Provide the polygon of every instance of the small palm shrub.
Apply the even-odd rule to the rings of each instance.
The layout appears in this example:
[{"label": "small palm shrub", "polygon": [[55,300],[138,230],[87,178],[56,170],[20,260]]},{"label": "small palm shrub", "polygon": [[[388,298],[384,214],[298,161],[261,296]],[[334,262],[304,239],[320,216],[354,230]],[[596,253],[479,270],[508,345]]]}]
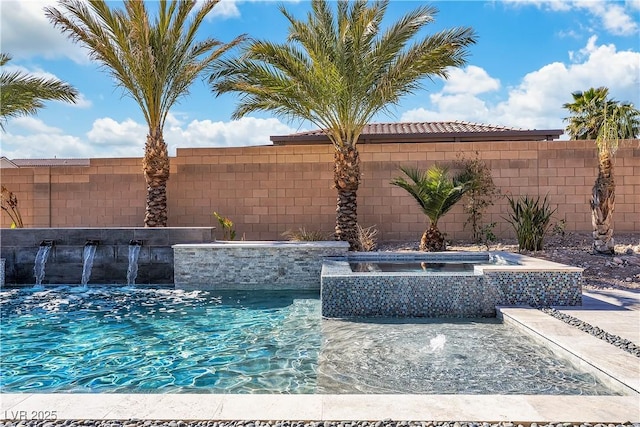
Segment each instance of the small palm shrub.
[{"label": "small palm shrub", "polygon": [[281,234],[289,240],[294,241],[321,241],[329,239],[328,233],[320,231],[314,230],[308,230],[302,227],[297,230],[288,230]]},{"label": "small palm shrub", "polygon": [[527,196],[522,196],[518,199],[506,196],[510,206],[511,210],[509,217],[503,218],[512,225],[515,231],[518,242],[519,250],[537,251],[542,250],[545,236],[549,229],[551,217],[556,210],[551,208],[548,202],[548,196],[545,196],[541,201],[539,196],[535,198]]},{"label": "small palm shrub", "polygon": [[421,239],[420,246],[420,251],[445,251],[445,238],[443,234],[438,228],[438,221],[444,215],[458,202],[471,187],[472,183],[471,179],[463,173],[450,177],[448,168],[437,164],[425,171],[421,171],[415,168],[400,167],[401,171],[408,177],[409,181],[402,177],[395,178],[391,184],[405,189],[419,204],[423,212],[429,219],[430,225],[424,233]]}]

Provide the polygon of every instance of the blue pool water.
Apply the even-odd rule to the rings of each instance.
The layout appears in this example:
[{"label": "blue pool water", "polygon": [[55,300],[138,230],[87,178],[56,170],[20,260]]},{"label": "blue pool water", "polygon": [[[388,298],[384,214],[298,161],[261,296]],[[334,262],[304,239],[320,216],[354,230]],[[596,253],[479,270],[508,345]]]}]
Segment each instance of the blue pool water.
[{"label": "blue pool water", "polygon": [[59,287],[37,291],[32,289],[7,289],[0,291],[1,333],[0,392],[241,393],[453,393],[476,394],[575,394],[604,395],[613,393],[589,375],[582,373],[495,319],[442,321],[408,320],[345,321],[321,319],[318,292],[303,293],[256,291],[226,292],[100,287],[89,288]]}]

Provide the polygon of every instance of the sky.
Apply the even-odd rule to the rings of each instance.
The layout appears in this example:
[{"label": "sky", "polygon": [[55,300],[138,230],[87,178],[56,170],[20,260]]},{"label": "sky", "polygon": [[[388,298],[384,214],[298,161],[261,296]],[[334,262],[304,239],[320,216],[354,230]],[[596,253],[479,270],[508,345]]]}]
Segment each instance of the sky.
[{"label": "sky", "polygon": [[[612,98],[640,105],[640,1],[566,0],[436,1],[391,0],[385,23],[392,23],[424,2],[439,9],[434,22],[426,26],[422,36],[453,27],[468,26],[475,30],[479,41],[470,47],[465,67],[448,69],[448,79],[424,79],[422,89],[402,98],[398,105],[374,118],[374,122],[464,121],[526,129],[565,129],[568,112],[561,105],[572,101],[571,92],[602,86],[608,87]],[[74,43],[52,26],[43,13],[44,6],[56,6],[54,1],[28,0],[0,0],[0,50],[14,57],[2,70],[6,72],[20,71],[34,75],[57,78],[74,86],[81,93],[76,104],[51,101],[35,115],[10,119],[1,134],[0,155],[11,159],[46,158],[142,157],[147,127],[139,107],[115,82],[105,69],[91,60],[83,47]],[[314,128],[310,123],[289,122],[268,112],[253,113],[239,120],[230,119],[237,99],[234,94],[215,95],[207,84],[206,77],[193,83],[188,95],[171,108],[164,130],[170,156],[175,156],[177,148],[269,145],[271,135],[285,135]],[[282,5],[300,18],[308,13],[310,2],[303,0],[222,0],[208,16],[199,33],[201,39],[210,36],[226,43],[242,33],[254,38],[279,42],[286,41],[288,25],[278,6]]]}]

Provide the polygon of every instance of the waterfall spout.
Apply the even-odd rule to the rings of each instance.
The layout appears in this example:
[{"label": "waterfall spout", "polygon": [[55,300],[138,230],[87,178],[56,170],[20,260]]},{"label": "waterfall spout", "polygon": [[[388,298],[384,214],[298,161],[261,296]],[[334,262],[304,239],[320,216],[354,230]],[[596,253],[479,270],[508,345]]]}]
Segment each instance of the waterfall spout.
[{"label": "waterfall spout", "polygon": [[40,244],[34,263],[35,289],[43,289],[42,281],[45,275],[45,265],[47,260],[49,256],[50,251],[53,245],[53,240],[43,240]]},{"label": "waterfall spout", "polygon": [[87,241],[83,249],[83,267],[81,283],[84,287],[87,287],[91,274],[92,267],[95,254],[99,241],[95,240],[87,240]]},{"label": "waterfall spout", "polygon": [[138,240],[131,240],[129,244],[128,261],[129,261],[127,273],[127,285],[131,286],[135,285],[135,281],[137,276],[138,268],[138,261],[140,250],[142,245],[142,241]]}]

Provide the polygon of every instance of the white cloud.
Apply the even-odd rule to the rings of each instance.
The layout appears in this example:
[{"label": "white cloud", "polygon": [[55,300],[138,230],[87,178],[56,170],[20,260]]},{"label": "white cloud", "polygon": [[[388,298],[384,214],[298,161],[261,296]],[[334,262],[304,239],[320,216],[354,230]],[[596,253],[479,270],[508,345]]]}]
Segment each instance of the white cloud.
[{"label": "white cloud", "polygon": [[604,29],[614,35],[631,36],[637,36],[639,29],[638,17],[634,15],[635,11],[640,10],[639,0],[628,0],[624,3],[613,1],[589,0],[575,0],[571,1],[563,0],[505,0],[504,3],[519,6],[533,5],[537,7],[547,9],[556,12],[567,12],[577,9],[581,9],[586,11],[597,19]]},{"label": "white cloud", "polygon": [[89,63],[87,53],[79,45],[75,44],[53,26],[45,16],[44,7],[57,5],[54,1],[38,0],[23,1],[19,0],[2,0],[0,6],[1,10],[0,17],[0,36],[2,40],[2,51],[11,54],[14,58],[19,59],[41,56],[47,58],[67,57],[77,63]]},{"label": "white cloud", "polygon": [[[18,158],[76,158],[89,157],[94,154],[93,148],[77,137],[63,134],[62,130],[47,125],[40,120],[32,117],[20,117],[11,120],[6,128],[8,132],[2,134],[2,155],[11,159]],[[16,128],[28,130],[29,135],[22,135],[13,133]]]},{"label": "white cloud", "polygon": [[444,85],[443,92],[455,94],[478,94],[497,90],[500,86],[500,80],[491,78],[485,70],[479,67],[471,65],[464,69],[458,68],[453,68],[448,70],[449,76]]},{"label": "white cloud", "polygon": [[170,148],[170,152],[175,152],[175,148],[190,147],[222,147],[264,145],[271,145],[270,136],[292,133],[296,131],[274,118],[263,119],[251,117],[245,117],[238,120],[227,122],[204,120],[194,120],[185,127],[169,126],[165,130],[165,138]]},{"label": "white cloud", "polygon": [[147,131],[147,127],[138,123],[131,119],[127,119],[122,122],[118,122],[108,117],[95,120],[91,129],[87,134],[89,141],[96,144],[107,146],[122,146],[131,145],[136,146],[139,148],[144,147]]},{"label": "white cloud", "polygon": [[583,8],[587,10],[599,19],[606,30],[616,35],[637,35],[638,29],[638,24],[625,8],[620,4],[610,2],[588,1],[574,1],[575,7]]},{"label": "white cloud", "polygon": [[[443,120],[463,120],[532,129],[551,128],[563,129],[566,124],[561,120],[568,114],[562,107],[563,103],[571,102],[571,92],[602,86],[608,87],[612,98],[621,101],[629,101],[640,106],[640,53],[629,51],[617,51],[614,45],[597,45],[597,39],[593,36],[572,63],[568,64],[554,62],[524,76],[518,85],[509,89],[505,100],[492,104],[486,101],[479,95],[486,94],[495,98],[497,90],[479,93],[453,93],[443,90],[430,96],[431,107],[423,107],[405,112],[401,117],[402,121]],[[480,84],[489,77],[477,72],[459,74],[468,78],[474,74],[479,80]],[[476,83],[471,79],[467,85],[472,86]]]},{"label": "white cloud", "polygon": [[[143,157],[148,126],[130,119],[119,122],[108,117],[95,120],[85,139],[65,134],[63,130],[46,124],[41,120],[33,117],[21,117],[10,120],[6,128],[13,133],[2,134],[2,155],[12,158],[45,158],[124,157]],[[194,120],[185,125],[173,115],[169,114],[163,134],[171,156],[175,156],[176,148],[199,147],[223,147],[265,145],[271,144],[269,136],[293,133],[298,131],[274,118],[267,119],[248,117],[228,122],[215,122],[208,120]]]},{"label": "white cloud", "polygon": [[47,134],[61,134],[64,132],[60,129],[46,124],[41,120],[32,116],[20,116],[10,120],[10,129],[18,128],[28,132]]},{"label": "white cloud", "polygon": [[237,7],[236,0],[226,0],[218,3],[213,9],[207,18],[219,17],[224,18],[235,18],[240,16],[240,12]]}]

